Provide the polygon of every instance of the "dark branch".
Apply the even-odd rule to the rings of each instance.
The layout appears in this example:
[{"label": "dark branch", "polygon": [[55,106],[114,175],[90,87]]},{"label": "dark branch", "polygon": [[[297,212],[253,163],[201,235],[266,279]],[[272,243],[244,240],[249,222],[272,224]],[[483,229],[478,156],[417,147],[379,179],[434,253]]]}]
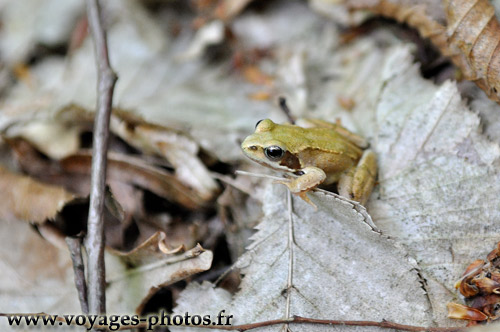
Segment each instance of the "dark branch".
[{"label": "dark branch", "polygon": [[279,105],[281,109],[284,113],[291,124],[295,124],[295,120],[292,115],[290,110],[287,104],[286,99],[285,97],[280,96],[278,99]]},{"label": "dark branch", "polygon": [[96,115],[94,125],[93,149],[91,179],[90,202],[87,231],[86,246],[88,258],[88,296],[89,312],[93,314],[105,313],[105,277],[104,254],[104,231],[103,222],[105,179],[107,164],[107,152],[109,132],[109,125],[114,87],[117,77],[110,67],[106,36],[102,23],[98,0],[87,0],[87,11],[89,26],[93,40],[98,74]]},{"label": "dark branch", "polygon": [[69,249],[73,265],[75,284],[78,293],[81,309],[83,313],[88,314],[87,288],[85,277],[84,264],[82,257],[81,247],[82,245],[82,239],[79,237],[69,237],[69,236],[65,239]]}]

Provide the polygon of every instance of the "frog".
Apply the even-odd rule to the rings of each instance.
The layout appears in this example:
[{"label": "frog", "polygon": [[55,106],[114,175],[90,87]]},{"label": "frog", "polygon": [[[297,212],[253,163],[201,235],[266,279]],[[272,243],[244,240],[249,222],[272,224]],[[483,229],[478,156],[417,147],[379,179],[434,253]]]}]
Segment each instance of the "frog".
[{"label": "frog", "polygon": [[376,156],[365,139],[343,127],[338,123],[332,123],[321,120],[308,120],[295,124],[278,124],[269,119],[264,119],[257,122],[254,133],[245,138],[241,145],[242,152],[250,159],[264,166],[285,173],[285,178],[276,182],[286,185],[291,192],[315,207],[307,195],[308,192],[320,186],[336,184],[339,195],[358,202],[364,206],[370,196],[376,180],[377,172],[377,165]]}]

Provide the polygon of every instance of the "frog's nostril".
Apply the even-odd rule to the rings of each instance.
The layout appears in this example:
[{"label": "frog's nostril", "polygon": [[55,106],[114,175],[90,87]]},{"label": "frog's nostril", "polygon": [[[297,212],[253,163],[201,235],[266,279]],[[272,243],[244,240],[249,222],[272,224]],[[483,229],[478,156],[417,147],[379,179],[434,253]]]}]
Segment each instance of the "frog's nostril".
[{"label": "frog's nostril", "polygon": [[253,150],[253,151],[257,150],[257,146],[249,146],[249,150]]}]

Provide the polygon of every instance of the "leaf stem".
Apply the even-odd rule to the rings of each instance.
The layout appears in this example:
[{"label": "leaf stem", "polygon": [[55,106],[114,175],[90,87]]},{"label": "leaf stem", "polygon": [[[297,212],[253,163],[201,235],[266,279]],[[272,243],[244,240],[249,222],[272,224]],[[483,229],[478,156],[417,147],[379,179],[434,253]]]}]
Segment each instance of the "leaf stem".
[{"label": "leaf stem", "polygon": [[[287,282],[286,295],[285,318],[288,319],[290,318],[290,312],[291,292],[293,288],[293,272],[294,250],[294,238],[293,215],[292,196],[291,191],[287,189],[287,199],[288,215],[289,219],[288,224],[288,240],[289,258],[288,277]],[[288,331],[289,327],[288,323],[284,323],[284,331]]]}]

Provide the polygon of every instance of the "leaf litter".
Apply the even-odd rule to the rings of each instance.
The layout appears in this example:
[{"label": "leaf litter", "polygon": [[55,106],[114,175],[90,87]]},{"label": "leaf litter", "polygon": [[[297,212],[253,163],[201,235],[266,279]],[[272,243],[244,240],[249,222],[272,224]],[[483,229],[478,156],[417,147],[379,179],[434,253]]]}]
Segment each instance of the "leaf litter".
[{"label": "leaf litter", "polygon": [[[401,321],[403,316],[408,324],[427,325],[431,322],[431,308],[419,281],[415,262],[396,244],[373,230],[369,225],[370,217],[362,207],[332,194],[316,193],[310,197],[318,207],[318,211],[298,199],[294,200],[293,226],[294,230],[294,257],[292,274],[293,286],[291,290],[290,316],[297,315],[322,319],[378,320],[382,315],[386,320]],[[244,276],[237,294],[232,298],[229,292],[221,290],[214,290],[214,286],[206,282],[198,285],[192,282],[181,295],[175,312],[208,312],[216,315],[220,310],[225,309],[234,316],[233,324],[242,324],[284,318],[286,303],[284,292],[287,286],[287,276],[289,260],[288,233],[288,221],[284,189],[275,185],[269,185],[264,198],[264,219],[257,227],[258,231],[252,238],[253,242],[235,264]],[[343,327],[314,327],[316,331],[342,331]],[[311,327],[298,325],[292,327],[292,331],[307,331]],[[280,330],[280,325],[262,329],[268,331]],[[368,331],[377,329],[355,328],[353,330]],[[204,301],[196,301],[201,296]]]},{"label": "leaf litter", "polygon": [[[167,126],[175,133],[183,132],[179,146],[195,146],[191,155],[197,157],[197,143],[218,161],[229,163],[242,162],[237,142],[250,132],[255,122],[261,118],[285,119],[273,104],[249,98],[253,93],[264,91],[269,101],[281,94],[287,95],[293,114],[341,121],[344,126],[369,138],[379,158],[380,176],[366,214],[363,208],[336,196],[322,193],[310,194],[319,210],[315,211],[301,202],[295,202],[294,221],[296,244],[290,307],[291,314],[329,319],[386,319],[408,324],[450,326],[460,324],[446,318],[446,303],[458,297],[452,286],[472,259],[487,254],[498,235],[498,164],[499,147],[481,134],[479,116],[465,106],[454,83],[450,82],[437,86],[421,78],[411,55],[412,49],[383,28],[342,47],[336,22],[321,18],[299,3],[270,5],[264,12],[246,11],[225,26],[237,32],[238,48],[272,50],[271,55],[258,59],[257,71],[272,77],[272,83],[258,86],[246,81],[229,60],[209,63],[202,57],[189,61],[179,58],[192,42],[194,35],[190,29],[181,29],[180,35],[165,35],[157,19],[166,13],[153,16],[137,3],[109,1],[108,8],[118,9],[122,16],[116,16],[109,27],[112,63],[120,75],[116,101],[118,108],[143,116],[138,126],[122,118],[117,124],[115,134],[134,148],[153,156],[143,158],[144,168],[166,156],[170,168],[191,165],[176,153],[169,159],[152,135],[143,137],[144,132]],[[179,298],[177,312],[217,312],[222,308],[235,316],[236,322],[250,322],[284,317],[288,274],[287,227],[283,190],[276,186],[265,188],[265,195],[257,195],[236,213],[240,220],[235,229],[225,225],[224,229],[236,243],[255,221],[244,224],[244,216],[253,215],[258,201],[262,201],[264,217],[247,251],[235,264],[244,274],[238,293],[233,295],[206,282],[199,285],[192,281]],[[48,58],[30,69],[35,85],[29,86],[20,82],[9,91],[0,120],[2,128],[12,130],[19,122],[26,123],[21,141],[53,158],[51,165],[26,162],[24,166],[40,166],[38,175],[67,163],[80,167],[84,150],[73,140],[83,132],[56,120],[58,112],[76,104],[76,109],[91,110],[95,102],[94,89],[95,74],[90,44],[88,39],[64,61]],[[168,266],[164,274],[144,273],[137,279],[124,278],[124,283],[140,284],[127,293],[126,309],[116,303],[117,310],[143,310],[152,285],[168,285],[176,280],[172,275],[184,268]],[[146,233],[154,237],[159,227],[150,227],[131,249],[160,243],[147,239]],[[45,140],[48,131],[64,140],[62,147]],[[379,235],[363,222],[372,219],[383,233]],[[142,209],[129,201],[124,210],[132,214]],[[131,182],[126,189],[138,195],[149,195],[135,191],[139,183]],[[208,258],[198,267],[186,269],[198,272],[209,267]],[[110,291],[111,303],[119,302],[120,295]],[[257,27],[265,27],[265,36],[253,33]],[[289,21],[303,13],[300,24]],[[342,106],[345,99],[352,100],[349,107]],[[134,165],[130,156],[124,154],[126,162]],[[62,183],[78,178],[74,173]],[[293,330],[307,329],[307,326],[293,326]],[[241,244],[235,243],[232,248],[241,251]],[[234,196],[228,195],[226,210]],[[152,188],[152,180],[143,187]]]}]

